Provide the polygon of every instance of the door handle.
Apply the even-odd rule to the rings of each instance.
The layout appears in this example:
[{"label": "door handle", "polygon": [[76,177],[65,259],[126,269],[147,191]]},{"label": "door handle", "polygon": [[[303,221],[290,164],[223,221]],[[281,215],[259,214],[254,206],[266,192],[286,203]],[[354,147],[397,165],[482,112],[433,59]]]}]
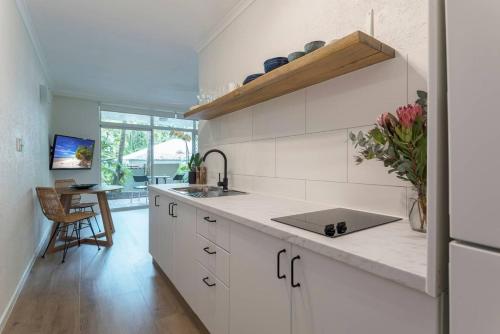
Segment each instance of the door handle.
[{"label": "door handle", "polygon": [[172,216],[172,205],[175,203],[171,202],[169,204],[169,215]]},{"label": "door handle", "polygon": [[286,276],[285,274],[281,275],[280,272],[280,258],[281,254],[282,254],[286,253],[286,249],[281,249],[277,254],[277,277],[278,279],[282,279],[286,278]]},{"label": "door handle", "polygon": [[205,219],[204,220],[210,223],[216,223],[216,219],[213,219],[213,220],[209,218],[211,217],[207,216],[203,218]]},{"label": "door handle", "polygon": [[213,251],[213,252],[209,250],[209,246],[206,247],[202,249],[206,252],[206,253],[211,255],[216,254],[216,251]]},{"label": "door handle", "polygon": [[160,206],[157,202],[157,200],[159,196],[160,195],[155,195],[154,199],[154,203],[155,207],[159,207]]},{"label": "door handle", "polygon": [[291,285],[293,288],[300,287],[300,283],[295,283],[294,280],[294,262],[299,259],[300,259],[300,255],[297,255],[291,259]]},{"label": "door handle", "polygon": [[174,214],[174,206],[177,206],[177,203],[172,203],[172,217],[176,218],[178,216]]},{"label": "door handle", "polygon": [[209,277],[208,276],[202,279],[202,280],[207,286],[211,287],[216,285],[216,283],[209,283],[208,281]]}]

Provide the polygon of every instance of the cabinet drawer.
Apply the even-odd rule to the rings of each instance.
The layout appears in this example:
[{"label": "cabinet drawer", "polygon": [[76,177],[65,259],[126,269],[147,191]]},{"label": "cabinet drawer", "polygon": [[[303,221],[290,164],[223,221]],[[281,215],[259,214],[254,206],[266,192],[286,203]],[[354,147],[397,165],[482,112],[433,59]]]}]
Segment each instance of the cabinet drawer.
[{"label": "cabinet drawer", "polygon": [[199,263],[196,277],[197,283],[196,311],[198,316],[207,328],[210,333],[225,334],[229,334],[229,289],[219,280]]},{"label": "cabinet drawer", "polygon": [[220,247],[221,247],[230,253],[230,221],[219,216],[206,211],[198,209],[197,212],[197,232]]},{"label": "cabinet drawer", "polygon": [[229,270],[230,254],[220,247],[216,245],[202,236],[198,234],[197,237],[197,249],[196,253],[198,261],[212,273],[227,286],[229,286]]}]

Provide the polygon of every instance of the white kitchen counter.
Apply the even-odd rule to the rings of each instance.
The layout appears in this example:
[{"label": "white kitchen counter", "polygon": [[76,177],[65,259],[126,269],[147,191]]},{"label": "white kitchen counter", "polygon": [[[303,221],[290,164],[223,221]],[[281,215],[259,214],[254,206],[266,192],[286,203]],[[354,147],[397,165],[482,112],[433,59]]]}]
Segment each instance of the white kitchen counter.
[{"label": "white kitchen counter", "polygon": [[412,231],[407,220],[387,224],[350,234],[337,238],[330,238],[273,221],[272,218],[334,208],[334,206],[253,193],[233,196],[212,198],[195,198],[183,195],[169,189],[183,184],[173,185],[151,185],[150,189],[163,193],[182,202],[214,213],[238,223],[251,227],[255,229],[360,269],[420,291],[425,292],[427,268],[427,259],[426,255],[427,243],[425,234]]}]

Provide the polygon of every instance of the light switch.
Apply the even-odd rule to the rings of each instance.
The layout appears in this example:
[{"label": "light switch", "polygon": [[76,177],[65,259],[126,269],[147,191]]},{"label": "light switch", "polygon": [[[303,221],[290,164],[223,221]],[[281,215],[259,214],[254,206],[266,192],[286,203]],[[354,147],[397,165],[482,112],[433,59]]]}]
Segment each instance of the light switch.
[{"label": "light switch", "polygon": [[24,146],[22,138],[16,138],[16,151],[18,152],[22,152],[23,150],[23,146]]}]

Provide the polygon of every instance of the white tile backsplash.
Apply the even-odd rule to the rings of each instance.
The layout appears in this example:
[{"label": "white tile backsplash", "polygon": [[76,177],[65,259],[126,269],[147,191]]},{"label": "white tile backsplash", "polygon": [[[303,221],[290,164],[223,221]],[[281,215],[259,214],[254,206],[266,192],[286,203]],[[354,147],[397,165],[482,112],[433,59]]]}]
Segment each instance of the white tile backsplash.
[{"label": "white tile backsplash", "polygon": [[398,54],[397,58],[359,70],[331,80],[307,88],[306,113],[307,133],[314,132],[348,128],[365,125],[373,124],[378,116],[383,112],[394,112],[397,107],[406,103],[407,90],[406,85],[406,60]]},{"label": "white tile backsplash", "polygon": [[305,90],[299,90],[299,91],[283,96],[261,103],[253,107],[253,139],[275,138],[276,137],[296,135],[305,133]]},{"label": "white tile backsplash", "polygon": [[276,174],[276,139],[267,139],[265,140],[258,140],[251,142],[251,145],[249,154],[249,158],[252,162],[249,162],[251,175],[260,176],[274,177]]},{"label": "white tile backsplash", "polygon": [[336,131],[278,138],[276,144],[276,177],[316,180],[327,180],[332,181],[347,182],[347,130]]},{"label": "white tile backsplash", "polygon": [[345,183],[318,181],[307,181],[306,194],[306,199],[311,201],[324,203],[342,207],[375,212],[402,217],[406,216],[407,210],[406,187],[399,187],[372,185]]},{"label": "white tile backsplash", "polygon": [[253,185],[252,189],[254,192],[263,193],[284,197],[305,200],[305,180],[289,179],[280,178],[258,177],[253,177]]},{"label": "white tile backsplash", "polygon": [[231,143],[248,141],[252,139],[252,106],[239,111],[228,114],[216,119],[219,124],[218,131],[215,135],[216,141],[219,144]]}]

